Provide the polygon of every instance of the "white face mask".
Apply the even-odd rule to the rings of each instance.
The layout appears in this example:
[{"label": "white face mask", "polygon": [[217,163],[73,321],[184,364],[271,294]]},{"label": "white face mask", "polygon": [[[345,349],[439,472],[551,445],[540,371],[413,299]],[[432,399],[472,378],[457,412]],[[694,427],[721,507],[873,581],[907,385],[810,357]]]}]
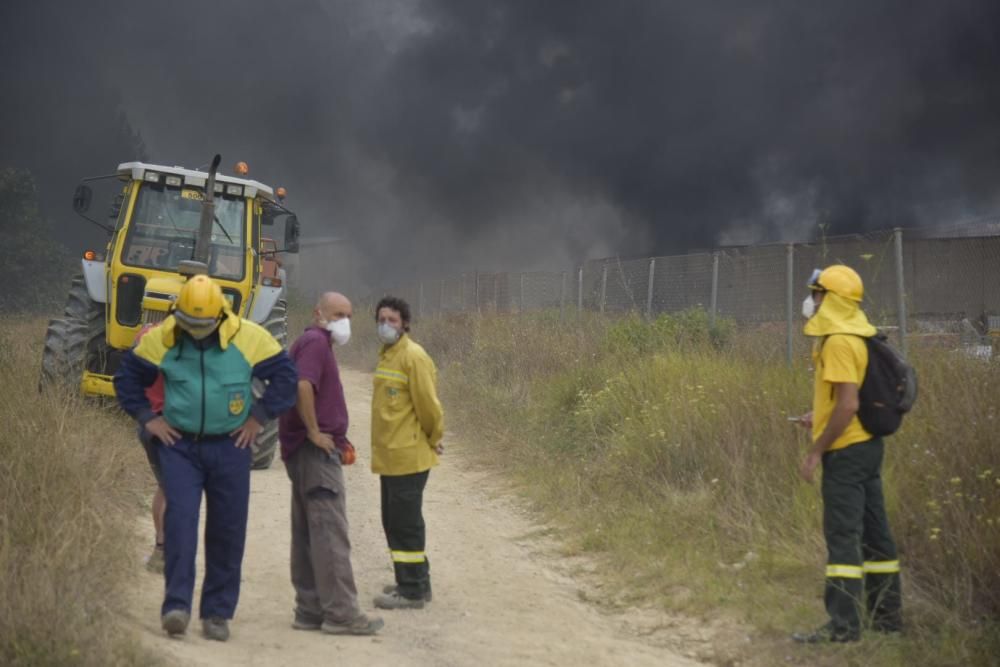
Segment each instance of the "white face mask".
[{"label": "white face mask", "polygon": [[378,339],[385,345],[393,345],[398,341],[401,335],[400,331],[387,322],[383,322],[378,325],[377,332]]},{"label": "white face mask", "polygon": [[816,305],[811,294],[805,298],[802,304],[802,312],[803,316],[807,319],[811,319],[815,315],[816,311]]},{"label": "white face mask", "polygon": [[341,346],[345,345],[349,342],[351,335],[350,319],[346,317],[336,320],[327,322],[325,326],[326,330],[330,332],[333,341],[336,345]]}]

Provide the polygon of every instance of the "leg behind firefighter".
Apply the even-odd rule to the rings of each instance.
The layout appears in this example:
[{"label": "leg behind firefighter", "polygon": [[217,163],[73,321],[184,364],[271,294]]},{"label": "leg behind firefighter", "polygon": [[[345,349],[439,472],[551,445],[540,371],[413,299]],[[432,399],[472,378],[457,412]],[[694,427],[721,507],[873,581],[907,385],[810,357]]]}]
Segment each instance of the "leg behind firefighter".
[{"label": "leg behind firefighter", "polygon": [[294,628],[301,630],[321,630],[327,634],[373,635],[384,625],[381,618],[370,618],[360,611],[357,602],[357,593],[350,557],[349,525],[347,520],[344,475],[339,459],[306,442],[285,461],[286,470],[291,482],[292,527],[291,576],[295,591]]},{"label": "leg behind firefighter", "polygon": [[156,489],[152,502],[152,515],[155,537],[154,548],[146,561],[146,566],[149,571],[162,574],[164,569],[164,517],[166,505],[166,499],[163,489],[162,476],[159,461],[159,441],[149,434],[140,425],[139,430],[139,438],[145,450],[150,467],[156,482]]},{"label": "leg behind firefighter", "polygon": [[199,610],[205,637],[225,642],[229,635],[228,622],[234,616],[239,596],[241,570],[247,525],[251,455],[250,448],[236,448],[231,438],[195,442],[183,437],[173,445],[160,447],[159,456],[167,504],[165,516],[165,596],[161,611],[162,626],[171,636],[184,635],[192,611],[200,506],[202,494],[206,497],[205,572]]}]

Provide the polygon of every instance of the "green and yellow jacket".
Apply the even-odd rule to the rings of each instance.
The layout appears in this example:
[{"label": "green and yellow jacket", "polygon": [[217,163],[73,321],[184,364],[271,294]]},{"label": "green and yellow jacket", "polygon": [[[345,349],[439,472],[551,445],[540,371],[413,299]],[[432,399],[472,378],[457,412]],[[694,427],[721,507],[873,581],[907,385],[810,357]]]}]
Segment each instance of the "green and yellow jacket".
[{"label": "green and yellow jacket", "polygon": [[[138,345],[124,357],[113,380],[118,400],[124,410],[143,425],[156,416],[145,394],[145,388],[153,384],[161,372],[164,378],[164,418],[174,428],[196,436],[227,434],[241,426],[251,414],[263,425],[294,405],[296,398],[297,373],[293,363],[275,339],[262,327],[227,311],[217,331],[202,341],[195,340],[180,329],[172,316],[143,336]],[[267,383],[263,395],[254,402],[251,382],[255,377]]]}]

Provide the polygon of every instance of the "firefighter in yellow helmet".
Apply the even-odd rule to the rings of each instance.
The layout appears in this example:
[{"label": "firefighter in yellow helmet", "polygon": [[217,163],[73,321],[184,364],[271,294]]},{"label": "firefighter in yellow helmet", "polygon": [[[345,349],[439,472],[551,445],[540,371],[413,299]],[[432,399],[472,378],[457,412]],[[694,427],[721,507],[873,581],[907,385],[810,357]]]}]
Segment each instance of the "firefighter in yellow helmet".
[{"label": "firefighter in yellow helmet", "polygon": [[[170,636],[185,633],[192,608],[200,505],[203,492],[206,498],[205,573],[199,610],[206,638],[224,641],[229,637],[228,620],[233,617],[238,599],[247,521],[252,444],[263,425],[294,405],[298,377],[294,366],[279,344],[265,329],[232,313],[218,284],[203,274],[186,281],[170,314],[159,327],[149,330],[122,361],[113,381],[121,407],[141,424],[155,440],[167,503],[165,518],[165,597],[161,611],[161,625]],[[153,412],[144,390],[163,374],[164,400],[162,416]],[[250,387],[253,377],[268,383],[263,396],[255,401]]]},{"label": "firefighter in yellow helmet", "polygon": [[823,524],[828,553],[825,599],[829,622],[815,631],[793,634],[793,640],[809,643],[857,641],[861,635],[861,603],[865,602],[874,630],[897,633],[902,627],[899,560],[887,517],[882,489],[881,468],[884,451],[883,439],[867,432],[858,417],[859,389],[864,380],[869,360],[867,340],[877,333],[860,307],[865,292],[860,276],[848,266],[836,265],[814,272],[808,283],[810,292],[803,304],[806,335],[814,338],[813,363],[815,370],[813,410],[799,418],[800,425],[810,429],[813,443],[799,470],[804,480],[811,483],[816,469],[822,462]]}]

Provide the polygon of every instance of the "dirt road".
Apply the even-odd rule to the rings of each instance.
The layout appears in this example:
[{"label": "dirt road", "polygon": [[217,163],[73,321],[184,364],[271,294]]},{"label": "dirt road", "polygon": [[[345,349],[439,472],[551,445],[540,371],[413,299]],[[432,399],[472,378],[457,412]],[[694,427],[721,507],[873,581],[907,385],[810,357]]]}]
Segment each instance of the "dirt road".
[{"label": "dirt road", "polygon": [[[425,498],[425,515],[428,526],[428,552],[433,563],[434,602],[422,611],[385,612],[385,628],[374,638],[334,637],[291,629],[293,594],[289,579],[289,482],[279,461],[270,470],[253,472],[249,528],[240,602],[229,643],[208,642],[200,636],[200,623],[193,622],[185,639],[169,640],[160,629],[158,615],[163,586],[162,578],[144,572],[129,613],[144,642],[172,663],[184,665],[320,665],[335,662],[348,665],[583,665],[678,666],[699,664],[664,645],[674,628],[687,634],[697,630],[648,611],[609,614],[581,600],[580,583],[575,575],[582,562],[559,559],[551,539],[539,536],[544,533],[487,472],[467,470],[460,448],[452,442],[439,467],[432,471]],[[346,370],[343,377],[353,425],[349,434],[360,455],[356,465],[347,469],[348,503],[353,545],[353,563],[362,606],[371,614],[371,597],[393,578],[379,518],[379,485],[369,469],[370,376]],[[150,529],[145,521],[138,528],[147,536]]]}]

